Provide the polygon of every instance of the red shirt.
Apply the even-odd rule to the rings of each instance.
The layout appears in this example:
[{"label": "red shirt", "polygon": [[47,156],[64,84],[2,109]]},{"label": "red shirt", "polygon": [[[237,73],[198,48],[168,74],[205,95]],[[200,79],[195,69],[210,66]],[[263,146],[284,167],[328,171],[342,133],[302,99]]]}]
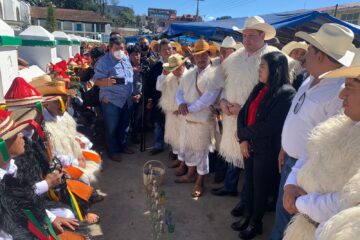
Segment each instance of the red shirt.
[{"label": "red shirt", "polygon": [[259,107],[263,99],[267,93],[268,91],[268,86],[264,86],[259,92],[256,98],[254,98],[250,104],[248,109],[247,122],[247,126],[249,127],[255,124],[256,120],[256,114]]}]

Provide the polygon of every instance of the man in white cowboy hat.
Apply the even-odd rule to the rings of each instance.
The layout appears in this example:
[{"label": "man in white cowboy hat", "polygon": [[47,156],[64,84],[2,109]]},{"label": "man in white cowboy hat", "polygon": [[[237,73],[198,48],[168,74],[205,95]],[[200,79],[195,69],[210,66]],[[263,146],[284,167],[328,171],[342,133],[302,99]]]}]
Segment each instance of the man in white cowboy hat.
[{"label": "man in white cowboy hat", "polygon": [[[282,148],[279,154],[279,171],[281,171],[281,177],[276,208],[276,215],[275,224],[272,232],[271,239],[282,239],[283,233],[293,214],[297,212],[295,204],[296,198],[304,194],[304,190],[297,186],[296,171],[288,176],[297,159],[306,157],[308,153],[307,141],[310,131],[318,124],[328,119],[339,112],[341,108],[341,101],[337,96],[344,82],[344,78],[337,77],[323,80],[318,77],[324,73],[344,66],[348,66],[353,62],[354,55],[352,42],[355,34],[349,29],[343,26],[331,23],[327,23],[322,25],[318,32],[311,34],[300,32],[296,33],[296,36],[308,42],[309,46],[304,65],[310,75],[303,83],[293,100],[293,102],[285,121],[282,133]],[[317,171],[322,171],[322,169],[317,169]]]},{"label": "man in white cowboy hat", "polygon": [[293,72],[294,76],[294,79],[292,84],[296,90],[298,90],[302,83],[308,76],[309,75],[305,68],[304,69],[303,64],[305,60],[305,55],[306,53],[308,48],[308,44],[304,41],[299,42],[295,41],[291,41],[282,48],[282,51],[290,57],[295,60],[299,63],[298,65],[299,67]]},{"label": "man in white cowboy hat", "polygon": [[179,167],[175,170],[175,175],[178,176],[185,174],[186,168],[185,169],[184,154],[180,147],[180,128],[182,125],[182,117],[178,113],[178,106],[176,100],[176,92],[179,86],[179,81],[182,76],[186,74],[187,70],[185,66],[186,60],[188,59],[177,53],[170,56],[167,63],[163,63],[163,69],[169,73],[162,82],[161,90],[162,94],[160,99],[159,104],[165,114],[165,132],[164,136],[165,142],[171,145],[173,154],[177,155],[177,159],[181,162]]},{"label": "man in white cowboy hat", "polygon": [[211,114],[210,107],[215,101],[219,94],[223,80],[220,66],[212,66],[210,62],[209,44],[204,40],[198,40],[195,44],[193,50],[196,66],[185,74],[180,80],[179,88],[176,94],[177,102],[179,104],[178,113],[184,116],[183,126],[182,126],[180,143],[181,147],[185,154],[185,162],[188,167],[188,173],[176,179],[177,183],[185,183],[196,182],[191,195],[194,197],[202,196],[204,189],[204,175],[209,172],[208,155],[211,142],[211,129],[214,125],[214,120]]},{"label": "man in white cowboy hat", "polygon": [[303,194],[296,198],[295,206],[299,214],[296,215],[286,231],[284,239],[335,239],[358,239],[360,233],[358,229],[360,189],[360,153],[358,149],[360,142],[360,65],[342,68],[331,71],[320,76],[325,81],[336,78],[346,78],[345,87],[338,96],[342,101],[344,112],[339,114],[320,124],[312,130],[308,143],[308,156],[299,159],[293,168],[292,173],[296,171],[296,185],[303,189]]},{"label": "man in white cowboy hat", "polygon": [[[243,103],[244,104],[254,86],[258,83],[258,74],[259,64],[261,60],[261,56],[266,53],[274,51],[280,51],[276,48],[268,45],[264,42],[276,36],[276,31],[272,26],[268,24],[259,16],[256,16],[247,18],[243,30],[233,26],[234,30],[242,33],[242,43],[244,47],[231,54],[222,65],[225,73],[225,84],[221,95],[220,106],[223,113],[223,130],[220,145],[220,153],[229,164],[225,178],[225,183],[223,187],[217,189],[213,189],[212,193],[217,196],[232,195],[237,195],[237,186],[241,168],[243,167],[243,158],[240,149],[239,144],[234,136],[237,128],[237,117]],[[239,214],[234,215],[239,217]]]},{"label": "man in white cowboy hat", "polygon": [[233,37],[229,36],[228,36],[226,37],[225,37],[220,47],[220,59],[221,63],[225,61],[230,55],[238,49],[242,47],[243,47],[241,43],[236,43],[236,42]]}]

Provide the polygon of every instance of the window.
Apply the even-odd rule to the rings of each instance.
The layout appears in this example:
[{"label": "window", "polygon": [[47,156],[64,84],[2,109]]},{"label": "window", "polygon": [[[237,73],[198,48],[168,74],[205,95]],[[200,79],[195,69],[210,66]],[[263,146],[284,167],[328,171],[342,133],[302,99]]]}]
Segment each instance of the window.
[{"label": "window", "polygon": [[359,17],[360,13],[352,13],[348,14],[342,14],[341,16],[341,20],[347,21],[347,22],[358,25],[359,19]]},{"label": "window", "polygon": [[83,31],[83,24],[81,23],[76,23],[75,27],[75,31]]},{"label": "window", "polygon": [[99,32],[104,33],[105,31],[105,24],[96,24],[96,31]]},{"label": "window", "polygon": [[40,22],[40,26],[44,27],[45,29],[46,25],[46,20],[42,19],[40,19],[39,22]]},{"label": "window", "polygon": [[93,24],[89,23],[86,23],[85,26],[85,31],[88,32],[93,32],[94,31]]},{"label": "window", "polygon": [[66,21],[64,21],[63,24],[63,30],[70,31],[74,30],[72,28],[72,22]]},{"label": "window", "polygon": [[57,29],[62,30],[61,25],[61,21],[57,21]]}]

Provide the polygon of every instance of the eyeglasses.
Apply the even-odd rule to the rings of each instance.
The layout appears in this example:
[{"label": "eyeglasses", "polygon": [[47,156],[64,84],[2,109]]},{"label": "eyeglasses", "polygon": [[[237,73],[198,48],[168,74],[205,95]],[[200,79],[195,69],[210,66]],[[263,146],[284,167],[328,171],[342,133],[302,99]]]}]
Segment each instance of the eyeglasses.
[{"label": "eyeglasses", "polygon": [[294,110],[294,114],[297,114],[301,108],[305,100],[306,94],[306,92],[304,92],[299,99],[295,106]]}]

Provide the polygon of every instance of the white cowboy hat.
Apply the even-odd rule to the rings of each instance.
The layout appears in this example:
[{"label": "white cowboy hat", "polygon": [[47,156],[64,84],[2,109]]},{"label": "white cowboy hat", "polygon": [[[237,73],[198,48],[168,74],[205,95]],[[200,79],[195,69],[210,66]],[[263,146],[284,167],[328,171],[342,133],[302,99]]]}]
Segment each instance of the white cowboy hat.
[{"label": "white cowboy hat", "polygon": [[236,42],[233,37],[229,36],[227,36],[222,42],[221,46],[219,47],[222,48],[231,48],[236,50],[242,47],[243,45],[240,43],[236,43]]},{"label": "white cowboy hat", "polygon": [[187,58],[186,58],[181,55],[177,53],[172,55],[171,55],[168,60],[168,63],[164,63],[163,66],[163,68],[167,71],[171,72],[176,70],[177,69],[183,64],[186,62]]},{"label": "white cowboy hat", "polygon": [[360,48],[354,50],[355,52],[355,56],[352,62],[350,67],[346,67],[338,68],[338,69],[327,72],[319,76],[319,78],[356,78],[360,77]]},{"label": "white cowboy hat", "polygon": [[282,51],[288,55],[290,55],[293,50],[296,49],[302,49],[306,51],[307,51],[308,47],[308,44],[304,41],[299,42],[295,41],[291,41],[282,48]]},{"label": "white cowboy hat", "polygon": [[259,16],[255,16],[251,17],[248,17],[245,21],[244,27],[241,29],[235,26],[232,27],[233,30],[242,33],[246,29],[253,29],[257,30],[262,31],[265,33],[265,40],[268,40],[274,38],[276,34],[276,31],[274,27],[269,24],[265,23],[264,19]]},{"label": "white cowboy hat", "polygon": [[346,66],[350,66],[355,55],[353,46],[352,42],[354,38],[354,33],[348,28],[338,24],[330,23],[324,23],[317,32],[311,34],[300,31],[294,35],[304,40],[329,56],[333,58],[343,65]]}]

